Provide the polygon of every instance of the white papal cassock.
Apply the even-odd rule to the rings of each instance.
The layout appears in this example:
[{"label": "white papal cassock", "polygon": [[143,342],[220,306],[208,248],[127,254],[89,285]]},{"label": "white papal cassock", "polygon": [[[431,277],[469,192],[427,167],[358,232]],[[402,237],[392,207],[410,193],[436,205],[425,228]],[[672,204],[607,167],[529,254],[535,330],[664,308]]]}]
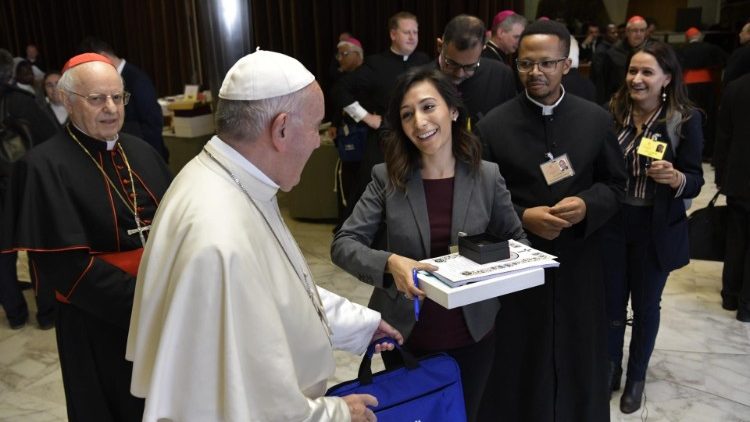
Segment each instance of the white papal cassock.
[{"label": "white papal cassock", "polygon": [[[214,136],[202,152],[179,173],[160,204],[139,271],[126,357],[134,363],[131,391],[135,396],[147,398],[144,421],[341,421],[350,419],[347,406],[341,398],[323,397],[327,378],[333,374],[335,366],[332,350],[336,348],[359,354],[364,351],[380,321],[379,313],[353,303],[321,288],[317,288],[332,334],[330,339],[300,276],[312,283],[309,270],[299,249],[280,216],[276,199],[277,186],[232,148]],[[234,174],[257,205],[257,209],[226,170]]]}]

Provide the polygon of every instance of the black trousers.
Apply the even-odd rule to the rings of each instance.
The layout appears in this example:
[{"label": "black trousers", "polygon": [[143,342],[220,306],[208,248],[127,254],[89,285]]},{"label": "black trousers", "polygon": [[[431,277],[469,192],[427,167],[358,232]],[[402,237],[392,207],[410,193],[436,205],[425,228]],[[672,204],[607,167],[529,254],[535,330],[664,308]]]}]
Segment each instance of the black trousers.
[{"label": "black trousers", "polygon": [[[487,336],[478,342],[461,348],[443,351],[456,360],[461,373],[461,379],[468,422],[474,422],[477,418],[479,407],[492,366],[495,346],[494,328]],[[382,352],[382,357],[387,370],[403,365],[398,351]],[[417,358],[428,354],[435,353],[435,351],[423,351],[409,349],[407,340],[405,347]]]},{"label": "black trousers", "polygon": [[[17,253],[0,254],[0,301],[6,312],[7,318],[12,325],[28,320],[28,307],[18,282],[17,273]],[[32,263],[29,260],[29,264],[32,280],[32,286],[35,292],[35,299],[37,306],[37,311],[36,318],[39,325],[43,327],[53,324],[55,317],[56,303],[52,286],[40,284],[35,276]]]},{"label": "black trousers", "polygon": [[722,277],[722,296],[735,298],[739,299],[740,305],[750,309],[750,200],[733,197],[727,197],[727,225],[726,252]]},{"label": "black trousers", "polygon": [[24,323],[28,318],[28,307],[18,284],[16,263],[17,261],[17,253],[0,253],[0,302],[5,311],[7,319],[11,325],[16,325]]},{"label": "black trousers", "polygon": [[644,380],[650,358],[654,348],[660,321],[660,301],[669,273],[662,270],[659,266],[654,243],[651,239],[652,226],[651,222],[652,208],[623,205],[620,211],[603,229],[604,244],[609,248],[604,257],[606,278],[605,284],[607,311],[609,321],[608,340],[609,359],[617,366],[622,366],[627,304],[629,297],[633,310],[633,321],[627,369],[627,380],[640,381]]}]

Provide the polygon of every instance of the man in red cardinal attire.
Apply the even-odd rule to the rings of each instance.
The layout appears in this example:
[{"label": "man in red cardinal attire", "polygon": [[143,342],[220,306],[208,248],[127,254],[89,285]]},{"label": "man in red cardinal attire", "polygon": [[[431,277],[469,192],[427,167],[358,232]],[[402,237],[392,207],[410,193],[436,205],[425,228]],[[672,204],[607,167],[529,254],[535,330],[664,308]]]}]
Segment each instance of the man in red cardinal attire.
[{"label": "man in red cardinal attire", "polygon": [[171,180],[171,176],[161,157],[151,146],[135,137],[120,133],[129,96],[116,69],[106,57],[91,52],[70,58],[57,85],[71,120],[61,133],[30,151],[14,168],[4,206],[0,247],[3,251],[28,250],[32,280],[54,288],[58,306],[55,323],[69,421],[141,421],[144,402],[129,393],[132,366],[124,357],[138,265],[150,224],[160,200]]}]

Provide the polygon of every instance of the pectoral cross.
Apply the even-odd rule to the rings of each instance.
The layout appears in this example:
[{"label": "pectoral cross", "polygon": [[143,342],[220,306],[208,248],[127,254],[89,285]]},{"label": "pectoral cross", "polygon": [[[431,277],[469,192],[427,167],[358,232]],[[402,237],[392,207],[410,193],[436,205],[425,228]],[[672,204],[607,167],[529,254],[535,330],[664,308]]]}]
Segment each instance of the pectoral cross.
[{"label": "pectoral cross", "polygon": [[146,231],[150,230],[151,226],[152,225],[140,226],[140,223],[137,228],[127,230],[127,234],[132,235],[138,233],[142,246],[146,247],[145,246],[146,241],[143,233]]}]

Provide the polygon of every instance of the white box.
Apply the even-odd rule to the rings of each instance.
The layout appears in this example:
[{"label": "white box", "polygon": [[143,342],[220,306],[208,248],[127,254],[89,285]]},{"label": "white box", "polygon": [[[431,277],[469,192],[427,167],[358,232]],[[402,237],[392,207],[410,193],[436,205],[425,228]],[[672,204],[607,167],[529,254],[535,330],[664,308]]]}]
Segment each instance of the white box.
[{"label": "white box", "polygon": [[214,133],[214,119],[213,114],[207,114],[191,117],[179,117],[175,116],[173,119],[173,124],[176,137],[194,137],[212,134]]},{"label": "white box", "polygon": [[533,268],[516,271],[493,278],[457,287],[450,287],[433,276],[422,271],[418,273],[420,287],[430,299],[448,309],[454,308],[541,285],[544,283],[544,268]]}]

